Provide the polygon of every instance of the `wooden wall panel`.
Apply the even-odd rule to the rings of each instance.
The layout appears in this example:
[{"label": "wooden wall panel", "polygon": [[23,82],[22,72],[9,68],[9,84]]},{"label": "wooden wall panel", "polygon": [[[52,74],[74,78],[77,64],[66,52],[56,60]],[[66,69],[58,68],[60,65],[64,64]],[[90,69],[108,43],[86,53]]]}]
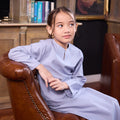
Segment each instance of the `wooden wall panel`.
[{"label": "wooden wall panel", "polygon": [[48,38],[48,34],[45,26],[40,26],[42,27],[28,27],[26,34],[26,43],[27,45],[35,42],[38,42],[39,40]]},{"label": "wooden wall panel", "polygon": [[[10,27],[0,27],[0,55],[1,55],[7,52],[12,48],[19,45],[19,28],[15,27],[16,28]],[[6,78],[4,78],[4,77],[0,75],[0,107],[4,108],[5,107],[10,107],[10,103],[9,105],[10,102],[8,90]]]},{"label": "wooden wall panel", "polygon": [[120,33],[120,1],[118,0],[111,0],[110,7],[109,15],[107,19],[108,23],[107,21],[108,25],[108,33]]}]

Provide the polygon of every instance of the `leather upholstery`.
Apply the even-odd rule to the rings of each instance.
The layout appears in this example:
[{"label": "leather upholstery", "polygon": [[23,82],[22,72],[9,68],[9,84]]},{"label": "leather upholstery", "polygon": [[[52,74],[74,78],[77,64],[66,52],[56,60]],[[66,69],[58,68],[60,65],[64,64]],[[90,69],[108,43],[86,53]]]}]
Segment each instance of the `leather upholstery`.
[{"label": "leather upholstery", "polygon": [[40,90],[39,85],[37,81],[35,73],[36,73],[36,70],[32,71],[25,65],[22,63],[20,63],[13,61],[9,59],[7,54],[4,54],[0,59],[0,74],[1,74],[9,80],[7,80],[12,106],[15,117],[15,120],[86,120],[76,115],[70,114],[71,113],[66,114],[57,112],[50,111],[50,110],[44,101],[40,94]]},{"label": "leather upholstery", "polygon": [[107,33],[105,36],[104,46],[103,53],[103,60],[102,67],[101,80],[102,92],[103,92],[116,98],[116,100],[117,98],[120,104],[120,34],[115,34]]}]

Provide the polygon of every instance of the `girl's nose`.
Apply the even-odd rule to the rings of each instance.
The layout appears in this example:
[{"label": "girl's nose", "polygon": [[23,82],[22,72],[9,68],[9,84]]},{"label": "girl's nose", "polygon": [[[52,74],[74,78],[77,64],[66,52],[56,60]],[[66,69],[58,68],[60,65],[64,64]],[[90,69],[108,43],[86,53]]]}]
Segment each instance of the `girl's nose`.
[{"label": "girl's nose", "polygon": [[65,26],[65,30],[63,31],[67,32],[70,32],[70,26]]}]

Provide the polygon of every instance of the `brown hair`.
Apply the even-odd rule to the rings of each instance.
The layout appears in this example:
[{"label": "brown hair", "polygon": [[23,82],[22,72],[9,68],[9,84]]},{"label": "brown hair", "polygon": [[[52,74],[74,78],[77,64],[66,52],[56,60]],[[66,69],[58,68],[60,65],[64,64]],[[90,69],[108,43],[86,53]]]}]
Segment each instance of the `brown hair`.
[{"label": "brown hair", "polygon": [[[51,28],[53,24],[54,25],[55,23],[56,15],[61,12],[68,13],[66,14],[72,13],[73,15],[72,11],[67,8],[63,6],[64,7],[59,7],[50,12],[47,19],[47,26],[48,24]],[[48,36],[50,37],[48,38],[52,38],[52,34]],[[53,26],[53,30],[52,31],[54,30],[54,26]]]}]

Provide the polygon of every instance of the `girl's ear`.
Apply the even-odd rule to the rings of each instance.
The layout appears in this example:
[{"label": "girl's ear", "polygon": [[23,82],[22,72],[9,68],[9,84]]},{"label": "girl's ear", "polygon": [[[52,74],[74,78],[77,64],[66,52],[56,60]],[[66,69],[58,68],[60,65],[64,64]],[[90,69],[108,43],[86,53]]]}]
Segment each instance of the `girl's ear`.
[{"label": "girl's ear", "polygon": [[51,27],[48,25],[47,24],[46,28],[49,34],[51,35],[52,33],[52,27]]},{"label": "girl's ear", "polygon": [[78,26],[78,25],[76,22],[75,31],[76,33]]},{"label": "girl's ear", "polygon": [[82,23],[78,23],[77,21],[76,26],[76,32],[79,25],[80,25],[80,26],[84,24]]}]

